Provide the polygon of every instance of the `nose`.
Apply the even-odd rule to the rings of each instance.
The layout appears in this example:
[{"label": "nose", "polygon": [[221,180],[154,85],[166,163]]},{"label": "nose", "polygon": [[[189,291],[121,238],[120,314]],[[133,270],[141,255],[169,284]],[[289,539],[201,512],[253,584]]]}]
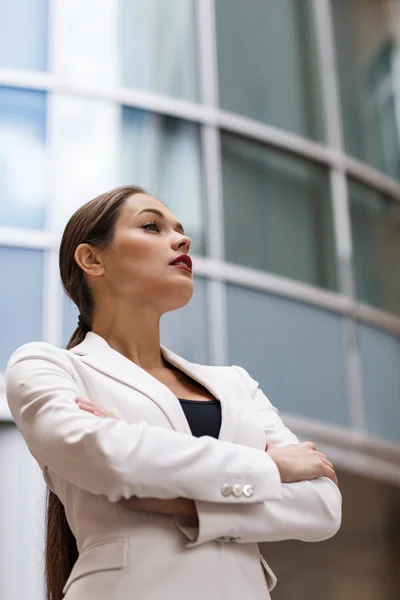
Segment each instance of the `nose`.
[{"label": "nose", "polygon": [[180,233],[176,233],[177,237],[175,239],[173,243],[173,249],[178,249],[183,250],[181,249],[185,248],[187,253],[189,253],[191,245],[191,238],[188,236]]}]

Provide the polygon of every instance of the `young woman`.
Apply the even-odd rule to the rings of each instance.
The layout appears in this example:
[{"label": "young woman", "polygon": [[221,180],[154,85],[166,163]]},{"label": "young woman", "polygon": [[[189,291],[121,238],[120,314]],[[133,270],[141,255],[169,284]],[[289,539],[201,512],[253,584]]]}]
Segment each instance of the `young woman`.
[{"label": "young woman", "polygon": [[65,351],[40,341],[21,346],[10,359],[6,374],[6,390],[11,413],[29,448],[41,468],[49,490],[46,549],[47,600],[91,600],[205,600],[259,600],[268,598],[276,580],[258,549],[257,542],[290,539],[318,542],[336,534],[341,522],[341,497],[332,463],[310,442],[302,443],[283,425],[278,413],[249,374],[239,366],[207,366],[191,363],[160,345],[160,316],[185,305],[193,295],[190,240],[165,204],[136,187],[126,186],[103,194],[80,208],[68,221],[60,246],[60,272],[65,291],[80,310],[79,324]]}]

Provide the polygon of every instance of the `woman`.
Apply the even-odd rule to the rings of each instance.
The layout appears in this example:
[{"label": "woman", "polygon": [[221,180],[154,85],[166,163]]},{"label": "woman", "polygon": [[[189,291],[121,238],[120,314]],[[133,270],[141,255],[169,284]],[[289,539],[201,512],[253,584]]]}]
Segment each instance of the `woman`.
[{"label": "woman", "polygon": [[267,598],[276,580],[258,549],[257,542],[290,539],[310,541],[325,540],[337,532],[341,519],[341,497],[332,463],[309,442],[300,445],[256,383],[243,368],[206,366],[191,363],[160,345],[159,321],[162,314],[184,306],[193,294],[189,239],[169,208],[140,188],[128,186],[109,191],[81,207],[71,218],[64,231],[60,249],[60,270],[65,291],[80,309],[79,324],[65,351],[40,342],[23,345],[11,356],[6,373],[6,390],[11,413],[29,448],[41,468],[49,490],[46,549],[47,600],[73,600],[238,599],[259,600]]}]

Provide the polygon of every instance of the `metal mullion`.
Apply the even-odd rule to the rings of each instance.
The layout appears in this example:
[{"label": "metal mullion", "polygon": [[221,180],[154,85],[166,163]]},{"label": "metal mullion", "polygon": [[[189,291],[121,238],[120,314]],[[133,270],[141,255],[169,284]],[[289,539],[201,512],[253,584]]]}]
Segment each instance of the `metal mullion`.
[{"label": "metal mullion", "polygon": [[[218,85],[216,51],[216,33],[214,0],[197,0],[196,9],[196,16],[201,98],[213,118],[203,123],[201,133],[203,164],[205,179],[207,251],[210,258],[216,261],[224,261],[224,236],[221,179],[220,144],[219,132],[215,118],[218,111]],[[216,277],[208,279],[207,288],[209,359],[212,364],[226,364],[228,360],[226,294],[225,283]]]},{"label": "metal mullion", "polygon": [[[46,251],[45,258],[43,318],[43,340],[56,346],[61,344],[62,318],[62,290],[59,279],[58,253],[59,243],[59,237],[56,233],[57,191],[55,171],[56,159],[55,153],[57,149],[54,124],[56,117],[54,106],[54,93],[50,88],[47,92],[47,108],[46,112],[47,126],[46,144],[49,168],[48,201],[46,211],[45,227],[48,234],[57,238],[58,243]],[[57,38],[57,32],[55,26],[56,20],[57,0],[49,0],[48,9],[49,24],[48,29],[49,34],[48,45],[48,68],[50,77],[54,76]]]},{"label": "metal mullion", "polygon": [[[341,158],[330,166],[331,197],[333,214],[338,277],[340,292],[349,298],[353,303],[355,296],[355,286],[353,270],[353,254],[347,178],[344,164],[343,143],[343,132],[334,36],[333,27],[333,20],[330,0],[313,0],[313,9],[317,33],[320,76],[324,111],[326,136],[328,146],[338,153]],[[353,318],[345,317],[342,321],[343,343],[349,400],[349,416],[353,429],[357,431],[365,431],[365,412],[360,351],[357,336],[357,323]]]},{"label": "metal mullion", "polygon": [[400,201],[400,185],[398,181],[390,176],[383,173],[371,166],[359,160],[349,156],[343,156],[343,167],[347,174],[349,176],[381,193],[390,195],[395,200]]}]

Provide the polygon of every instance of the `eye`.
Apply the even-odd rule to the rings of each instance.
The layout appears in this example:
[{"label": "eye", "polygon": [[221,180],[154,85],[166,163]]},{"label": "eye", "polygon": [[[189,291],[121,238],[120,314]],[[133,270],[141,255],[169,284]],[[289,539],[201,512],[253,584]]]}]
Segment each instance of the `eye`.
[{"label": "eye", "polygon": [[160,226],[157,221],[152,221],[141,226],[142,228],[147,230],[158,231],[158,233],[161,229]]}]

